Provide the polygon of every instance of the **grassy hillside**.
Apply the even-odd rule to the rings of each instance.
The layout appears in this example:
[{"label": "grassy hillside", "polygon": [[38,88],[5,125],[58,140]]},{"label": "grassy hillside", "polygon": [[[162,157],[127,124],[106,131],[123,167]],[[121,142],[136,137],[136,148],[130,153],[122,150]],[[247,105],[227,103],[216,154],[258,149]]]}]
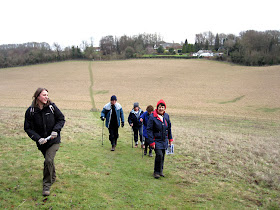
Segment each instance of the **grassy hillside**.
[{"label": "grassy hillside", "polygon": [[[171,60],[143,61],[133,61],[99,62],[66,62],[40,65],[18,68],[0,69],[0,174],[0,208],[42,209],[133,208],[162,209],[199,209],[203,208],[214,209],[279,209],[280,203],[279,195],[280,191],[280,147],[279,94],[276,90],[279,86],[279,67],[250,68],[205,61],[175,61]],[[124,108],[126,120],[133,103],[138,101],[143,109],[150,103],[154,105],[159,98],[164,98],[167,103],[167,110],[170,114],[175,147],[175,154],[166,157],[164,173],[167,177],[157,180],[152,177],[154,158],[146,157],[142,158],[141,149],[131,148],[131,131],[126,121],[124,128],[120,128],[120,138],[115,152],[111,152],[107,129],[104,129],[104,146],[101,145],[102,124],[99,112],[90,112],[92,108],[100,110],[112,94],[116,94]],[[51,195],[46,199],[41,195],[43,159],[35,144],[23,131],[24,112],[31,102],[32,94],[38,86],[48,87],[50,96],[66,116],[66,124],[62,131],[62,143],[55,160],[58,179],[52,188]]]},{"label": "grassy hillside", "polygon": [[56,164],[58,179],[52,188],[51,195],[46,200],[41,194],[43,159],[41,154],[37,149],[33,141],[28,138],[22,129],[24,108],[5,108],[1,107],[0,111],[1,177],[0,208],[20,208],[25,209],[42,208],[46,209],[69,208],[79,209],[84,208],[146,208],[150,209],[227,208],[271,208],[279,206],[279,149],[279,123],[246,121],[241,120],[190,117],[186,118],[173,117],[173,132],[175,136],[175,155],[170,155],[166,158],[165,171],[166,177],[157,180],[152,177],[154,159],[146,156],[142,159],[141,148],[131,148],[131,131],[127,125],[120,130],[120,137],[116,151],[111,153],[108,132],[105,128],[104,145],[101,144],[102,123],[99,119],[99,113],[79,110],[63,110],[67,121],[62,133],[62,143],[56,157]]}]

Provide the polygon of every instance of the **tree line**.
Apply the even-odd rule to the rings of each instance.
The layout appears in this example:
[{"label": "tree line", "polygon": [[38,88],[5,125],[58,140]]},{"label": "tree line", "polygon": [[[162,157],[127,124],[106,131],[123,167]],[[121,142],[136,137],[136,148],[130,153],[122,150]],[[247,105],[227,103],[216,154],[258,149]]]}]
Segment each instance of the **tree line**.
[{"label": "tree line", "polygon": [[222,52],[226,55],[221,58],[227,60],[231,62],[243,65],[252,66],[275,65],[280,64],[280,31],[275,30],[259,31],[251,30],[241,32],[239,36],[235,36],[234,34],[216,34],[216,37],[212,32],[207,32],[196,34],[195,41],[195,48],[199,49],[212,50],[219,52]]},{"label": "tree line", "polygon": [[[126,59],[136,57],[140,57],[146,54],[186,54],[196,52],[200,50],[209,50],[223,54],[216,59],[224,60],[243,65],[253,66],[270,65],[280,64],[280,31],[275,30],[261,31],[248,30],[248,31],[241,32],[239,36],[232,34],[214,34],[210,31],[201,33],[195,35],[195,44],[189,44],[186,38],[185,43],[176,44],[174,43],[166,49],[162,46],[166,43],[159,34],[147,34],[145,33],[132,36],[125,35],[118,37],[110,35],[102,37],[99,43],[99,47],[94,47],[92,43],[82,42],[81,46],[73,46],[62,49],[58,43],[54,43],[51,47],[47,42],[39,43],[33,42],[22,44],[14,44],[0,45],[0,68],[29,65],[34,64],[67,60],[78,59],[110,60],[111,59]],[[177,51],[175,51],[174,46],[176,46]]]}]

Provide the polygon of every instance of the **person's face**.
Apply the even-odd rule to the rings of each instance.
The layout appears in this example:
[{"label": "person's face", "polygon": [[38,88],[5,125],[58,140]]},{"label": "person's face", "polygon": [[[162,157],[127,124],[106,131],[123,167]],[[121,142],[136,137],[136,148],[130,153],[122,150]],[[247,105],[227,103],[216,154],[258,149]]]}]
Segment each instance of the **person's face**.
[{"label": "person's face", "polygon": [[139,107],[134,107],[134,111],[139,111]]},{"label": "person's face", "polygon": [[43,90],[37,98],[38,102],[38,103],[45,104],[47,103],[48,99],[48,92],[45,90]]},{"label": "person's face", "polygon": [[112,100],[111,103],[111,105],[115,105],[117,101],[116,100]]},{"label": "person's face", "polygon": [[165,111],[165,106],[159,105],[158,108],[158,113],[161,115],[163,115]]}]

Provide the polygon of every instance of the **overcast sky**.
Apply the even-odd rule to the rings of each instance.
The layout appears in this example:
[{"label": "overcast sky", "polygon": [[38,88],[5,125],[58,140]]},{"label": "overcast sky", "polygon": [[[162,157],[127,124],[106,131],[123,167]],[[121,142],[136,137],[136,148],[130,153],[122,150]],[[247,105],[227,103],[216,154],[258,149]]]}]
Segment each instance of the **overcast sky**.
[{"label": "overcast sky", "polygon": [[102,36],[112,35],[119,37],[125,34],[129,36],[141,33],[156,33],[161,35],[166,42],[175,42],[179,43],[184,42],[187,38],[189,43],[194,43],[195,38],[195,34],[211,31],[213,34],[220,33],[239,35],[240,31],[253,30],[261,31],[270,30],[280,30],[279,14],[280,0],[236,0],[232,1],[220,0],[170,0],[170,1],[158,0],[72,0],[1,0],[0,5],[0,44],[4,44],[32,42],[47,42],[52,46],[55,41],[63,47],[75,45],[79,45],[84,41],[90,42],[92,36],[94,44],[97,47]]}]

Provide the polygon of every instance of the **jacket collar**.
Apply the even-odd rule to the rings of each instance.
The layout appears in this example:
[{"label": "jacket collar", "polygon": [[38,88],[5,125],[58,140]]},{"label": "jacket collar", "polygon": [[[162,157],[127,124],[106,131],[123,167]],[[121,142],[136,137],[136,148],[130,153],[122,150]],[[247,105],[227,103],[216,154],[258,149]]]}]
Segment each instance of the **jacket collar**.
[{"label": "jacket collar", "polygon": [[[159,121],[160,119],[158,114],[158,110],[156,108],[153,113],[152,113],[154,117],[156,117]],[[164,118],[165,110],[164,112],[163,116]]]}]

